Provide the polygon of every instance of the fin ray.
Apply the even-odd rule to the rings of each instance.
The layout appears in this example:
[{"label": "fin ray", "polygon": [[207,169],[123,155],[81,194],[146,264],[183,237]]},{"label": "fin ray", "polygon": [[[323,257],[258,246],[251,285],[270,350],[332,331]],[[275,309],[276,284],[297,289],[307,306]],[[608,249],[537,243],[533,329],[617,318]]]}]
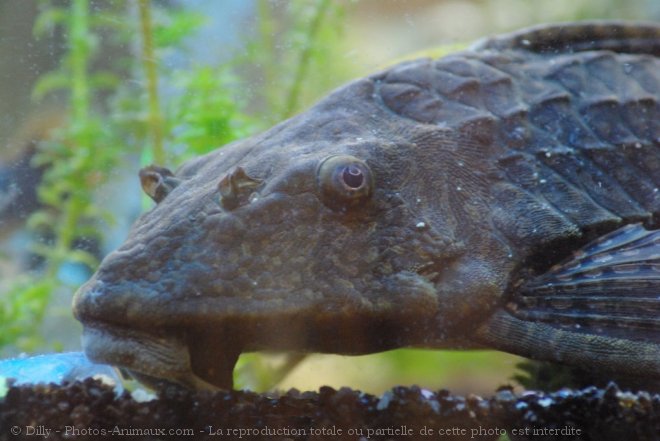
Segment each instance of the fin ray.
[{"label": "fin ray", "polygon": [[543,322],[558,329],[574,329],[578,332],[621,337],[630,340],[637,340],[660,343],[660,230],[648,230],[641,224],[631,224],[618,229],[588,244],[568,259],[552,267],[545,273],[520,285],[507,305],[508,312],[519,319],[531,322]]}]

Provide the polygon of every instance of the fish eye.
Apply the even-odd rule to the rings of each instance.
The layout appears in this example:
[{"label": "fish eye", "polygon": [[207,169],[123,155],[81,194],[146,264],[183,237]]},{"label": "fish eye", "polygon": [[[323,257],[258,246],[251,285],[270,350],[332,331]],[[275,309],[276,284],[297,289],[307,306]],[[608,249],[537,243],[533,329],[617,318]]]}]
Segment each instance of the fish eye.
[{"label": "fish eye", "polygon": [[317,180],[323,201],[328,206],[333,209],[344,209],[358,205],[366,201],[372,194],[374,185],[373,176],[369,167],[364,161],[349,155],[338,155],[325,158],[319,165],[317,171]]}]

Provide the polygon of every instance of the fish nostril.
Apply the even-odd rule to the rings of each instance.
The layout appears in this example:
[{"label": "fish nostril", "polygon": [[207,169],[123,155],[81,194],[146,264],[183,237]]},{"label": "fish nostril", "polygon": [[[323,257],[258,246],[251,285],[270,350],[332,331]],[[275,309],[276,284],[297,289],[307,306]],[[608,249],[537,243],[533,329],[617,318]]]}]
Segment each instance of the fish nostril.
[{"label": "fish nostril", "polygon": [[142,188],[149,197],[157,203],[163,200],[172,190],[178,186],[180,182],[169,169],[162,167],[152,165],[139,170],[139,176]]},{"label": "fish nostril", "polygon": [[218,188],[220,195],[220,202],[223,207],[228,210],[234,209],[246,201],[251,194],[263,183],[263,180],[251,177],[247,174],[243,168],[239,166],[220,180],[218,184]]}]

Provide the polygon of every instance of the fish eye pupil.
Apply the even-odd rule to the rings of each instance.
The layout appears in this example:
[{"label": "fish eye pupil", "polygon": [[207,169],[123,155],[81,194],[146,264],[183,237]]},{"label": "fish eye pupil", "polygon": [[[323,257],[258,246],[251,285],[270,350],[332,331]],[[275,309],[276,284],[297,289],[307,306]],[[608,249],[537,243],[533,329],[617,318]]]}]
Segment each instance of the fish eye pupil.
[{"label": "fish eye pupil", "polygon": [[345,167],[342,174],[342,178],[344,183],[349,187],[355,189],[359,188],[363,184],[364,180],[364,176],[362,170],[357,166],[352,164]]},{"label": "fish eye pupil", "polygon": [[319,163],[316,172],[317,183],[323,203],[333,210],[342,211],[362,205],[371,197],[374,190],[374,179],[371,171],[367,163],[360,159],[349,155],[333,155],[325,158]]}]

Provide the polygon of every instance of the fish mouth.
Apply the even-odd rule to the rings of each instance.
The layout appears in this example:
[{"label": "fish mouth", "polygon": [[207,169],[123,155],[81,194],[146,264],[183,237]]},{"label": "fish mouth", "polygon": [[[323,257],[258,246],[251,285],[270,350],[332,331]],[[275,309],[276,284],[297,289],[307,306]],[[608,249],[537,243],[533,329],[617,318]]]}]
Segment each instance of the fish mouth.
[{"label": "fish mouth", "polygon": [[233,368],[238,355],[236,354],[223,360],[216,358],[216,363],[209,366],[208,357],[200,357],[197,353],[200,349],[191,349],[186,337],[164,332],[157,336],[146,331],[124,328],[103,325],[85,325],[82,338],[83,349],[88,357],[95,362],[113,365],[125,370],[133,377],[150,388],[161,390],[171,385],[176,385],[195,390],[208,390],[231,389],[233,384],[232,379]]}]

